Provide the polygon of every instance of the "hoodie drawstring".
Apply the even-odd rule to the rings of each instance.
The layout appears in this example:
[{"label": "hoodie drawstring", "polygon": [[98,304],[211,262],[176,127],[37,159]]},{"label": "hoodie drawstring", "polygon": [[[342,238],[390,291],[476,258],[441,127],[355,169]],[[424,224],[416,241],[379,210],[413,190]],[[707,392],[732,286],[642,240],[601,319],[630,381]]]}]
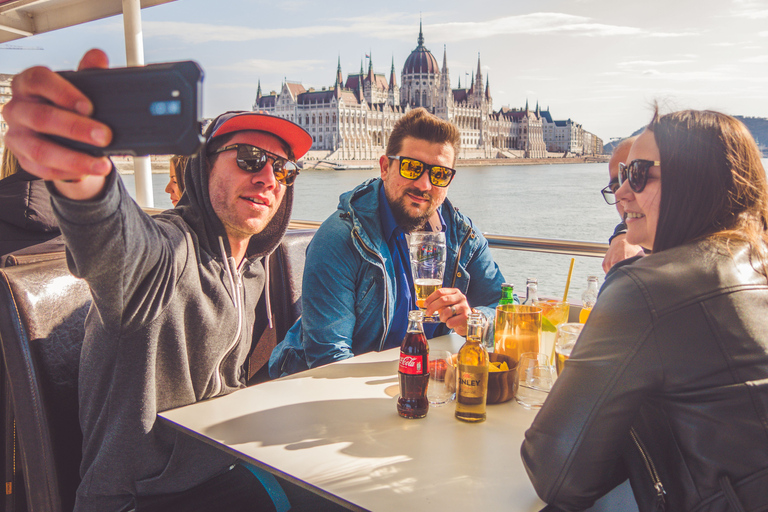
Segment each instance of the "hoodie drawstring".
[{"label": "hoodie drawstring", "polygon": [[266,298],[266,304],[268,323],[268,328],[273,329],[272,313],[271,308],[270,285],[270,259],[271,253],[266,255],[265,260],[265,284],[264,291]]}]

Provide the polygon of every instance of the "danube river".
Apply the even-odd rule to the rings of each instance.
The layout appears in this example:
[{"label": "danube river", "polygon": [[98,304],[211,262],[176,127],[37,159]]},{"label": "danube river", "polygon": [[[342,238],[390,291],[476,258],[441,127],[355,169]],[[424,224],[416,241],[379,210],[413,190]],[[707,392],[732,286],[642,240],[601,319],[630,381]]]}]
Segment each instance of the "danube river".
[{"label": "danube river", "polygon": [[[538,165],[467,167],[460,168],[449,189],[448,197],[462,212],[469,216],[482,232],[521,236],[597,242],[607,242],[619,218],[614,207],[606,204],[599,191],[608,181],[607,164],[559,164],[555,165]],[[369,178],[378,176],[378,170],[306,170],[297,178],[293,218],[304,220],[323,220],[337,207],[339,194]],[[517,293],[524,294],[526,277],[538,277],[541,295],[562,297],[568,272],[570,256],[495,249],[493,253],[507,280],[514,284]],[[588,275],[598,275],[601,283],[604,277],[600,258],[576,257],[569,298],[579,300],[586,285]],[[170,200],[163,190],[167,182],[167,174],[153,174],[154,204],[159,208],[171,207]],[[129,190],[133,192],[133,175],[123,175]],[[768,160],[763,160],[764,166],[768,166]]]}]

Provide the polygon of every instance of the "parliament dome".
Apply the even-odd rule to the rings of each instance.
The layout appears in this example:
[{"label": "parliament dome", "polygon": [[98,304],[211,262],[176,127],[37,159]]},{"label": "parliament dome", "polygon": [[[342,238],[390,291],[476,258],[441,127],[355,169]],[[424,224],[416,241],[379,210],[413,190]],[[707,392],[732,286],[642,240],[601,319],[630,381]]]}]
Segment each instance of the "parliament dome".
[{"label": "parliament dome", "polygon": [[418,42],[418,46],[411,53],[406,60],[403,69],[403,75],[423,73],[439,74],[440,71],[438,62],[431,52],[424,46],[424,38],[420,27]]}]

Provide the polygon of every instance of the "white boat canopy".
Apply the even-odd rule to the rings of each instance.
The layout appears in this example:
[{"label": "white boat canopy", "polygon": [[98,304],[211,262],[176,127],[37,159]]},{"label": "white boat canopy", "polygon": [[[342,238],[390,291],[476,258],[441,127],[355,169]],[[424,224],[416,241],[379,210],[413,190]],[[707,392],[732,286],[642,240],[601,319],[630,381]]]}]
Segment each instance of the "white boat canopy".
[{"label": "white boat canopy", "polygon": [[[140,9],[170,2],[175,0],[0,0],[0,44],[11,41],[116,15],[123,14],[126,52],[127,56],[126,62],[130,66],[143,66],[144,62]],[[148,157],[136,157],[134,161],[134,166],[136,189],[136,199],[140,206],[153,207],[151,165]]]}]

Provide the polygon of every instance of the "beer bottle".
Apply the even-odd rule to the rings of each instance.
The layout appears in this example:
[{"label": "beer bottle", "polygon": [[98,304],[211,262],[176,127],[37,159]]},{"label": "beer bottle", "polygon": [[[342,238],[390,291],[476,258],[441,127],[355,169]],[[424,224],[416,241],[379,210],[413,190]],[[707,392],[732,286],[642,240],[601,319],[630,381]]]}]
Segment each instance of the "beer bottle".
[{"label": "beer bottle", "polygon": [[501,286],[501,298],[499,301],[499,305],[515,304],[516,303],[513,284],[507,283],[503,283]]},{"label": "beer bottle", "polygon": [[489,359],[488,354],[482,343],[484,322],[484,317],[482,313],[474,312],[468,316],[466,342],[459,351],[457,362],[457,396],[455,417],[460,420],[470,422],[481,422],[486,420],[486,407]]},{"label": "beer bottle", "polygon": [[523,304],[533,306],[534,302],[538,300],[538,282],[536,278],[528,278],[526,285],[526,298]]},{"label": "beer bottle", "polygon": [[587,288],[582,295],[582,308],[579,317],[579,322],[585,324],[597,300],[598,292],[598,276],[588,276]]},{"label": "beer bottle", "polygon": [[400,396],[397,402],[397,410],[400,416],[410,419],[416,419],[425,417],[428,411],[429,405],[427,394],[427,388],[429,380],[428,345],[423,329],[424,312],[420,310],[409,311],[409,321],[406,335],[401,345],[399,364],[399,376]]}]

